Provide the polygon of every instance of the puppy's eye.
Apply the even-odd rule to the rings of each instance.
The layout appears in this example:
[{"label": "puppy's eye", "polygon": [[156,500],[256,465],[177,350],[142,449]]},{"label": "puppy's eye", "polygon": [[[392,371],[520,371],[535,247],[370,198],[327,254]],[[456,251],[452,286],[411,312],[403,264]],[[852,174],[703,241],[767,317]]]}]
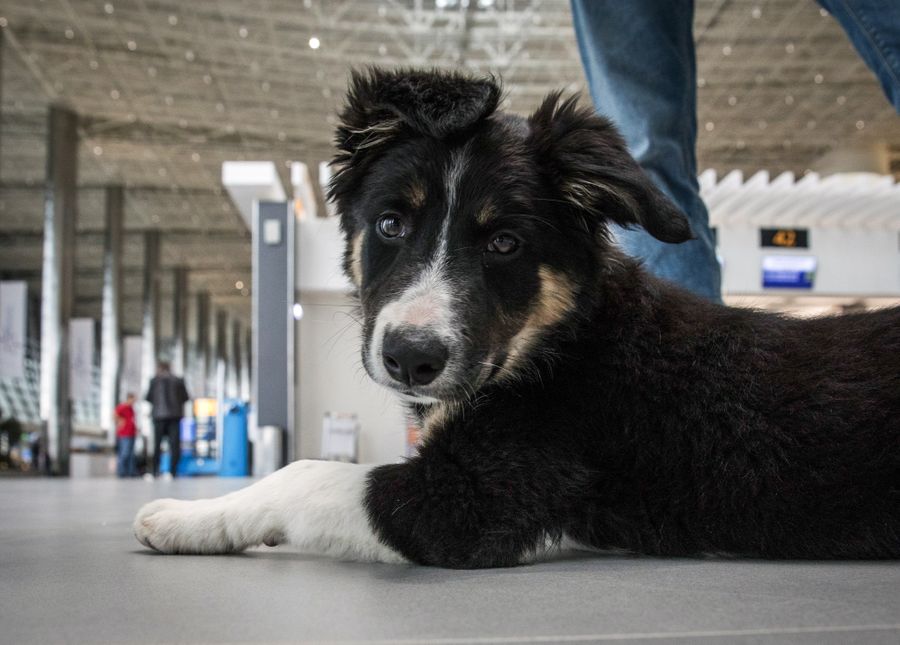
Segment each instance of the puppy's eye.
[{"label": "puppy's eye", "polygon": [[385,239],[394,239],[404,237],[407,233],[407,229],[401,218],[396,213],[385,213],[377,220],[376,227],[379,234]]},{"label": "puppy's eye", "polygon": [[499,233],[492,238],[487,247],[487,251],[491,253],[496,253],[500,255],[509,255],[515,252],[520,246],[518,239],[508,233]]}]

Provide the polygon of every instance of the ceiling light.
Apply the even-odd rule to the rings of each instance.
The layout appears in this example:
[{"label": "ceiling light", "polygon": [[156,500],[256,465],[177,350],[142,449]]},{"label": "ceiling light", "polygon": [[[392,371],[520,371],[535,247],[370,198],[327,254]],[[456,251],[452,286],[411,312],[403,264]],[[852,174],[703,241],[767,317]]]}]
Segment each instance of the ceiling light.
[{"label": "ceiling light", "polygon": [[114,13],[114,7],[112,3],[106,3],[104,6],[104,10],[106,14],[110,14],[110,15]]},{"label": "ceiling light", "polygon": [[817,84],[821,84],[824,80],[824,76],[821,74],[816,74],[814,78],[814,82]]},{"label": "ceiling light", "polygon": [[864,129],[865,125],[864,121],[860,120],[856,122],[856,127],[859,131],[860,130]]},{"label": "ceiling light", "polygon": [[245,26],[241,26],[238,31],[240,37],[243,38],[247,38],[248,34],[248,30]]},{"label": "ceiling light", "polygon": [[178,23],[178,18],[177,16],[173,14],[168,16],[168,23],[172,26],[176,26]]},{"label": "ceiling light", "polygon": [[70,40],[74,38],[75,34],[73,30],[71,28],[67,28],[65,31],[65,37]]},{"label": "ceiling light", "polygon": [[755,19],[759,19],[762,15],[762,11],[760,7],[754,7],[751,12],[752,17]]},{"label": "ceiling light", "polygon": [[134,51],[137,49],[137,45],[136,41],[130,39],[127,43],[127,47],[130,51]]},{"label": "ceiling light", "polygon": [[98,156],[102,155],[103,151],[102,147],[98,145],[99,146],[94,146],[93,151],[96,156]]},{"label": "ceiling light", "polygon": [[118,90],[114,89],[110,91],[110,95],[113,100],[117,100],[120,98],[120,94]]},{"label": "ceiling light", "polygon": [[244,284],[243,281],[239,280],[238,279],[235,283],[235,287],[237,290],[241,290],[244,288]]},{"label": "ceiling light", "polygon": [[309,39],[309,46],[310,48],[315,50],[319,48],[321,43],[320,44],[320,40],[316,37],[314,36]]},{"label": "ceiling light", "polygon": [[303,306],[299,303],[294,303],[292,307],[292,313],[295,320],[301,320],[303,316]]}]

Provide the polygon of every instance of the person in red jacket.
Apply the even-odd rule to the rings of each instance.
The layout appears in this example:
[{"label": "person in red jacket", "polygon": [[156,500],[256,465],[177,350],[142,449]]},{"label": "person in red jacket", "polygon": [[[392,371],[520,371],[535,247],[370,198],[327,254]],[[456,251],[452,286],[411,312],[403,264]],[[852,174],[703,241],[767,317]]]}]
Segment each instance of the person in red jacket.
[{"label": "person in red jacket", "polygon": [[134,393],[128,393],[125,401],[115,407],[115,411],[117,446],[117,477],[133,477],[137,475],[135,461],[134,449],[136,433],[135,416],[133,407],[136,397]]}]

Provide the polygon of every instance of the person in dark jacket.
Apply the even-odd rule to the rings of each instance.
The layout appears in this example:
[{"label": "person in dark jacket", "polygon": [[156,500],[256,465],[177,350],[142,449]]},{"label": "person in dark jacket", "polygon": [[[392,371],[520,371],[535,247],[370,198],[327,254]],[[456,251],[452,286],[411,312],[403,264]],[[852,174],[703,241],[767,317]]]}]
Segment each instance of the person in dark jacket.
[{"label": "person in dark jacket", "polygon": [[168,362],[159,362],[156,376],[151,380],[146,399],[152,406],[152,415],[154,431],[153,476],[159,476],[161,445],[163,438],[167,438],[171,457],[170,464],[172,477],[176,476],[180,453],[180,424],[185,403],[190,399],[183,379],[172,374]]}]

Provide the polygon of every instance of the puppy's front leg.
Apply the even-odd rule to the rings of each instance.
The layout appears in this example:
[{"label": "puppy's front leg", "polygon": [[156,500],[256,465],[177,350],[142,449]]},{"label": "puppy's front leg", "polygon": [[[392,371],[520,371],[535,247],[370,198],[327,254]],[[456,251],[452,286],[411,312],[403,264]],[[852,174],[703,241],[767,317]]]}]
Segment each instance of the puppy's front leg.
[{"label": "puppy's front leg", "polygon": [[233,553],[264,543],[272,545],[286,542],[307,552],[365,561],[403,562],[404,558],[378,540],[371,527],[364,506],[367,478],[372,467],[332,462],[303,460],[291,464],[251,486],[219,498],[191,501],[160,499],[147,504],[139,510],[134,522],[134,533],[141,543],[163,553],[187,553],[200,554]]}]

